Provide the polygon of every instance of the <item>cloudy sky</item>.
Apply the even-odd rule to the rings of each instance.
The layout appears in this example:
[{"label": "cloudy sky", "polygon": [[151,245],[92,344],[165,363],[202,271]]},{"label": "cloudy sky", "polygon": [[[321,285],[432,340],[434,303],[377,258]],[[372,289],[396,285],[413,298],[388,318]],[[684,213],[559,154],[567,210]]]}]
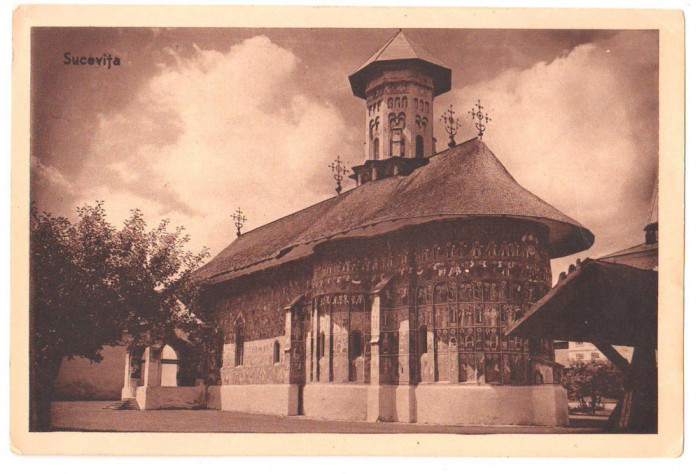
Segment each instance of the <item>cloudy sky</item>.
[{"label": "cloudy sky", "polygon": [[[390,29],[254,29],[42,28],[32,32],[32,198],[42,209],[72,218],[78,205],[104,199],[110,220],[119,225],[134,207],[142,210],[151,225],[168,216],[174,224],[185,226],[195,248],[207,246],[214,256],[236,237],[230,214],[240,205],[247,217],[246,231],[334,195],[335,184],[326,165],[338,154],[350,166],[363,162],[364,101],[352,96],[347,77],[396,32]],[[597,236],[594,247],[578,256],[598,256],[641,242],[658,165],[658,37],[655,31],[483,30],[409,29],[404,32],[452,68],[452,91],[435,99],[435,120],[452,103],[465,125],[457,136],[458,143],[477,134],[466,114],[479,97],[493,119],[484,141],[522,185],[590,229]],[[74,56],[119,56],[120,67],[73,66],[63,64],[66,52]],[[446,148],[447,138],[442,127],[436,123],[437,150]],[[553,262],[554,276],[577,257],[571,256]]]}]

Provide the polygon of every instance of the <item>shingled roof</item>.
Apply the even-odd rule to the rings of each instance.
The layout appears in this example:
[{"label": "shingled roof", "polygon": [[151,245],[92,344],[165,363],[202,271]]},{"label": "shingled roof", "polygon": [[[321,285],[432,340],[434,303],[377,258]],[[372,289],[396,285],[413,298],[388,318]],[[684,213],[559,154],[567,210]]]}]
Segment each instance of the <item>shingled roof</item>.
[{"label": "shingled roof", "polygon": [[361,186],[243,234],[199,270],[197,274],[213,283],[226,280],[308,256],[313,253],[313,247],[320,242],[345,238],[366,238],[384,234],[403,227],[441,220],[490,216],[519,218],[544,223],[550,230],[550,257],[557,258],[588,249],[593,244],[594,236],[590,231],[519,185],[501,163],[481,140],[474,139],[430,157],[429,163],[407,176],[396,176],[366,183]]},{"label": "shingled roof", "polygon": [[400,30],[380,48],[361,66],[349,77],[352,90],[355,96],[366,99],[365,91],[367,82],[378,69],[385,65],[400,62],[410,62],[422,65],[432,75],[434,82],[434,97],[451,90],[451,70],[441,61],[418,44],[407,37]]}]

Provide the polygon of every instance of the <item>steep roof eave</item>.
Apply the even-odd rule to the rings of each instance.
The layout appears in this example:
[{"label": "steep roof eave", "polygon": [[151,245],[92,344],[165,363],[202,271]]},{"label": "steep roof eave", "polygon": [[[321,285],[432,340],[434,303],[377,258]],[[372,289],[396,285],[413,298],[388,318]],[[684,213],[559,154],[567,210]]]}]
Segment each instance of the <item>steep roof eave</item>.
[{"label": "steep roof eave", "polygon": [[368,183],[248,232],[237,239],[198,271],[201,278],[228,279],[303,258],[313,253],[313,247],[320,242],[350,238],[363,238],[376,236],[407,226],[448,219],[470,219],[478,217],[502,217],[541,222],[550,229],[550,257],[557,258],[590,248],[594,240],[593,234],[580,224],[557,210],[518,184],[482,141],[471,140],[432,156],[429,163],[406,176],[396,176],[379,181]]}]

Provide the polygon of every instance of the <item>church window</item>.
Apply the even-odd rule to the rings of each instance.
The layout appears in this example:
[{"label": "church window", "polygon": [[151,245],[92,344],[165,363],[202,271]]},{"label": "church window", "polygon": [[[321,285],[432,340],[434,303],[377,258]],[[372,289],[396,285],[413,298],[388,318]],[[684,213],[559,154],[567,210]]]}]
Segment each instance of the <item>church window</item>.
[{"label": "church window", "polygon": [[416,98],[413,99],[414,105],[414,109],[417,109],[418,107],[418,99]]},{"label": "church window", "polygon": [[426,113],[429,112],[429,103],[427,100],[424,104],[425,106],[424,110]]},{"label": "church window", "polygon": [[378,138],[374,138],[373,145],[373,158],[374,160],[378,160],[379,158],[379,140]]},{"label": "church window", "polygon": [[280,346],[279,341],[275,341],[275,342],[273,346],[273,363],[275,363],[275,364],[280,362]]},{"label": "church window", "polygon": [[423,158],[423,137],[419,135],[416,138],[415,149],[415,157],[418,158]]},{"label": "church window", "polygon": [[350,340],[350,356],[352,360],[353,360],[363,355],[363,337],[362,332],[358,330],[351,331]]},{"label": "church window", "polygon": [[387,101],[387,107],[390,109],[394,108],[393,107],[393,98],[389,98]]},{"label": "church window", "polygon": [[427,353],[427,325],[422,325],[418,331],[418,346],[417,348],[420,355]]},{"label": "church window", "polygon": [[419,110],[423,111],[424,109],[424,101],[422,100],[420,100],[419,106]]},{"label": "church window", "polygon": [[244,349],[245,338],[243,328],[238,328],[236,332],[236,339],[235,362],[235,366],[239,366],[243,365]]},{"label": "church window", "polygon": [[317,353],[320,358],[325,357],[325,333],[321,332],[319,336],[318,343],[318,348]]},{"label": "church window", "polygon": [[401,103],[402,108],[407,108],[408,106],[408,104],[407,97],[403,96],[405,97],[402,97],[402,105]]}]

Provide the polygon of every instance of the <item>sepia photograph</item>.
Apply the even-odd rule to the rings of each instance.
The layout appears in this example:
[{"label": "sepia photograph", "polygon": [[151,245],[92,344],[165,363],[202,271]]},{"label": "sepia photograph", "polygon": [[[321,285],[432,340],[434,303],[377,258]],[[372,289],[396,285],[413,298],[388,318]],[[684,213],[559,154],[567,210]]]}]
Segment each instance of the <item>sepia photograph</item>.
[{"label": "sepia photograph", "polygon": [[[421,9],[380,27],[353,22],[266,24],[148,26],[33,24],[28,28],[28,110],[26,206],[22,211],[26,299],[12,302],[23,314],[24,380],[27,410],[20,421],[31,433],[192,433],[454,435],[457,443],[500,434],[522,435],[535,444],[540,435],[619,440],[621,435],[659,435],[663,372],[661,340],[682,345],[682,309],[660,310],[660,292],[676,284],[682,261],[659,262],[659,246],[682,243],[682,228],[658,226],[681,209],[670,172],[665,183],[659,163],[669,161],[682,175],[682,156],[662,154],[660,117],[663,28],[597,25],[563,27],[547,21],[528,26],[419,21]],[[666,375],[683,384],[676,358]],[[682,420],[682,400],[668,420]],[[361,17],[374,9],[347,9]],[[660,203],[678,203],[668,215]]]}]

